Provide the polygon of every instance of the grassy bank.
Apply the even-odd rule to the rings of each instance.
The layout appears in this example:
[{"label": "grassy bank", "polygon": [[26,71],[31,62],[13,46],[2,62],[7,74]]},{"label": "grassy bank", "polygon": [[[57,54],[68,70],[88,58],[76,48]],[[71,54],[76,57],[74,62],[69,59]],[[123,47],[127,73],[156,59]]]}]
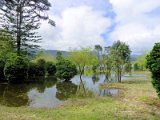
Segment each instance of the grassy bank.
[{"label": "grassy bank", "polygon": [[147,76],[135,77],[131,77],[130,76],[129,81],[124,81],[122,84],[116,83],[108,85],[102,85],[101,87],[105,89],[106,88],[118,88],[119,90],[118,95],[114,97],[98,97],[82,99],[73,99],[68,101],[62,106],[52,109],[36,109],[25,107],[10,107],[0,106],[0,120],[34,120],[125,120],[126,119],[133,120],[131,119],[140,120],[144,119],[149,120],[159,120],[160,116],[160,100],[157,96],[155,91],[151,84],[150,73],[146,72],[141,72],[137,74],[144,74]]}]

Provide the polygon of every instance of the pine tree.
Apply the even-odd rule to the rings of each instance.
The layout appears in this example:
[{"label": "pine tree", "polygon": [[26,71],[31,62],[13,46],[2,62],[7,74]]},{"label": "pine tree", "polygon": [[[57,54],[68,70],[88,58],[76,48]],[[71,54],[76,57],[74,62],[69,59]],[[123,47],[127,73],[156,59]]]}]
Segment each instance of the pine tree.
[{"label": "pine tree", "polygon": [[6,35],[11,35],[11,37],[17,52],[17,55],[19,55],[23,52],[32,49],[38,48],[39,46],[33,43],[37,43],[41,41],[41,36],[38,36],[36,30],[39,29],[40,25],[40,21],[41,19],[45,20],[49,20],[49,23],[54,26],[56,24],[51,20],[49,18],[47,12],[51,6],[51,4],[47,1],[49,0],[15,0],[9,1],[11,0],[5,0],[3,7],[0,8],[1,11],[0,16],[0,21],[1,25],[0,27],[4,32],[9,33]]}]

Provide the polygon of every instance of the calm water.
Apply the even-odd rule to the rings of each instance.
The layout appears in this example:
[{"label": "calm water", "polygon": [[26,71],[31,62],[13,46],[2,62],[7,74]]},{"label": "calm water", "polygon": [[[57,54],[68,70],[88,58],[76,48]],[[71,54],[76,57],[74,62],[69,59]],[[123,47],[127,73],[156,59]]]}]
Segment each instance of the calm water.
[{"label": "calm water", "polygon": [[[28,84],[14,84],[10,85],[0,84],[0,104],[2,104],[8,106],[17,106],[15,107],[22,106],[27,106],[37,108],[51,108],[60,105],[70,97],[75,95],[78,87],[80,85],[80,81],[79,76],[75,76],[70,82],[59,81],[55,78],[54,77],[50,77],[45,81],[40,83]],[[117,94],[118,92],[119,91],[115,89],[105,90],[100,90],[99,88],[99,84],[106,82],[105,80],[105,76],[103,75],[101,75],[96,78],[97,77],[89,77],[83,76],[82,78],[85,85],[85,87],[94,92],[94,94],[102,96],[108,95],[112,95],[113,96]],[[127,77],[123,77],[124,80],[128,79]]]}]

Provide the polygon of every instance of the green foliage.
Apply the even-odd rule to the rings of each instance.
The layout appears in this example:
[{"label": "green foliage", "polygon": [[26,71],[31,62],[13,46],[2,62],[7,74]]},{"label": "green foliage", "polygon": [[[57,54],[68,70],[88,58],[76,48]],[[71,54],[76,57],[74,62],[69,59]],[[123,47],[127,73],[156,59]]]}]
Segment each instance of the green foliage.
[{"label": "green foliage", "polygon": [[[47,20],[49,19],[47,13],[47,12],[51,6],[51,5],[48,0],[28,0],[30,1],[22,0],[12,0],[12,2],[8,2],[8,0],[7,0],[4,5],[4,7],[0,7],[1,15],[0,14],[1,24],[1,29],[6,29],[8,30],[4,32],[6,33],[11,34],[13,43],[15,46],[17,50],[17,55],[20,55],[22,51],[26,51],[26,53],[28,49],[33,49],[38,47],[38,45],[32,43],[36,43],[40,41],[41,39],[41,37],[35,32],[40,26],[40,19]],[[50,22],[53,26],[54,24],[55,23],[50,21],[52,20],[49,20],[49,24]]]},{"label": "green foliage", "polygon": [[56,60],[59,61],[63,59],[64,59],[61,52],[59,51],[57,51],[56,54]]},{"label": "green foliage", "polygon": [[63,79],[67,81],[68,81],[72,78],[77,74],[77,70],[75,65],[68,60],[64,60],[66,59],[62,60],[61,60],[56,63],[56,68],[57,72],[56,70],[56,76],[61,79]]},{"label": "green foliage", "polygon": [[41,51],[37,53],[35,57],[30,63],[29,72],[28,71],[29,76],[37,76],[35,77],[41,76],[45,76],[47,72],[49,76],[50,75],[54,75],[56,71],[56,68],[54,63],[55,61],[54,57],[50,55],[45,55],[43,51]]},{"label": "green foliage", "polygon": [[10,55],[7,61],[6,62],[4,70],[4,72],[6,80],[10,81],[11,82],[22,82],[27,79],[28,69],[28,59],[25,58],[20,56],[16,56],[15,54],[10,54]]},{"label": "green foliage", "polygon": [[119,41],[117,41],[112,45],[111,50],[112,55],[118,57],[120,60],[121,58],[122,63],[125,63],[129,61],[130,59],[130,54],[131,52],[129,46],[125,44],[126,43]]},{"label": "green foliage", "polygon": [[97,72],[98,65],[93,65],[92,68],[93,73],[96,74]]},{"label": "green foliage", "polygon": [[37,63],[38,69],[38,74],[36,75],[41,76],[45,76],[46,69],[45,68],[45,63],[46,63],[44,59],[38,59],[36,65]]},{"label": "green foliage", "polygon": [[5,59],[6,55],[7,54],[13,50],[13,46],[11,40],[11,38],[9,37],[7,37],[2,34],[4,34],[1,29],[0,34],[0,57],[4,59]]},{"label": "green foliage", "polygon": [[74,50],[70,51],[69,59],[76,65],[79,71],[81,77],[82,74],[84,74],[85,68],[88,67],[92,67],[92,65],[94,65],[98,63],[97,61],[97,57],[96,59],[95,55],[93,55],[91,49],[89,48],[82,48],[79,50]]},{"label": "green foliage", "polygon": [[37,64],[33,62],[29,62],[28,76],[30,77],[34,77],[37,76],[38,72],[38,65]]},{"label": "green foliage", "polygon": [[131,62],[128,62],[126,63],[124,68],[125,72],[130,73],[131,73],[132,69],[132,65]]},{"label": "green foliage", "polygon": [[104,55],[103,58],[103,62],[102,60],[103,66],[103,71],[107,79],[109,79],[110,75],[111,77],[112,65],[113,67],[112,62],[113,62],[112,57],[111,55]]},{"label": "green foliage", "polygon": [[4,78],[4,74],[3,69],[4,71],[5,64],[4,60],[0,59],[0,80],[4,80],[5,76]]},{"label": "green foliage", "polygon": [[160,97],[160,43],[156,43],[149,55],[147,55],[147,68],[152,72],[152,76],[153,80],[152,78],[152,83],[156,90],[159,97]]},{"label": "green foliage", "polygon": [[35,62],[39,59],[43,59],[47,62],[55,62],[55,60],[53,56],[51,55],[45,55],[43,51],[41,51],[37,53],[35,57],[32,61]]},{"label": "green foliage", "polygon": [[29,77],[34,77],[45,76],[46,70],[46,63],[44,59],[40,58],[40,59],[35,60],[37,61],[31,61],[29,65],[29,68],[28,73]]},{"label": "green foliage", "polygon": [[130,62],[130,54],[131,52],[129,46],[125,44],[126,43],[120,41],[116,41],[112,46],[110,50],[110,55],[112,58],[112,63],[114,70],[116,73],[118,78],[118,82],[121,82],[121,78],[122,72],[124,68],[124,65],[129,62]]},{"label": "green foliage", "polygon": [[145,53],[144,52],[141,56],[137,57],[134,63],[134,70],[138,70],[141,71],[146,70],[146,58],[147,54]]},{"label": "green foliage", "polygon": [[55,75],[56,71],[56,65],[52,62],[46,62],[46,70],[49,76],[50,75]]},{"label": "green foliage", "polygon": [[95,49],[97,53],[97,57],[99,61],[100,59],[100,58],[102,54],[101,55],[103,48],[99,45],[95,45]]},{"label": "green foliage", "polygon": [[137,71],[140,69],[138,63],[134,63],[134,70]]}]

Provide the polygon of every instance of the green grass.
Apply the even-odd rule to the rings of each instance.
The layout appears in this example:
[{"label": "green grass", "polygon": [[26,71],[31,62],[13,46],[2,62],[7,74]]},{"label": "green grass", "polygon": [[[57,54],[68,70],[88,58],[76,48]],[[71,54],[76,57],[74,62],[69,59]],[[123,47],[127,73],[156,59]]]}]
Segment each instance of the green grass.
[{"label": "green grass", "polygon": [[140,72],[136,74],[144,74],[147,76],[145,77],[131,77],[129,81],[125,81],[122,83],[115,83],[108,85],[104,85],[100,86],[104,89],[105,88],[118,88],[119,92],[117,96],[113,97],[94,97],[90,98],[80,99],[73,98],[68,101],[63,105],[56,108],[50,109],[36,109],[25,107],[12,107],[0,106],[0,120],[159,120],[160,118],[160,99],[158,98],[154,89],[152,86],[149,72]]}]

